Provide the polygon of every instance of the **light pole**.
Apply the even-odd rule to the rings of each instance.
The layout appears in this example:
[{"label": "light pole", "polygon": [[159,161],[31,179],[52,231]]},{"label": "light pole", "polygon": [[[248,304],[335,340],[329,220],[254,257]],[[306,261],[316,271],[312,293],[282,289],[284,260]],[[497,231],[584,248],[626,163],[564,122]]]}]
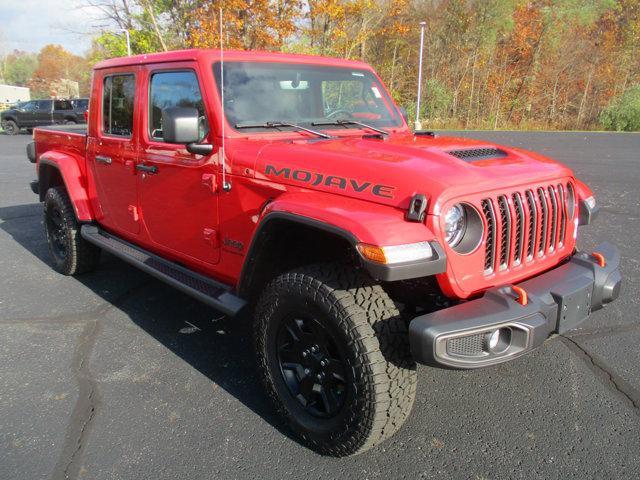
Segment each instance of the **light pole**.
[{"label": "light pole", "polygon": [[416,114],[416,118],[414,128],[418,130],[422,129],[422,125],[419,118],[420,116],[421,101],[422,89],[422,77],[423,57],[424,35],[426,23],[427,22],[423,21],[419,23],[421,28],[420,39],[419,64],[418,81],[417,93]]},{"label": "light pole", "polygon": [[130,36],[129,31],[126,29],[121,29],[122,32],[125,33],[126,38],[127,50],[128,56],[131,56]]}]

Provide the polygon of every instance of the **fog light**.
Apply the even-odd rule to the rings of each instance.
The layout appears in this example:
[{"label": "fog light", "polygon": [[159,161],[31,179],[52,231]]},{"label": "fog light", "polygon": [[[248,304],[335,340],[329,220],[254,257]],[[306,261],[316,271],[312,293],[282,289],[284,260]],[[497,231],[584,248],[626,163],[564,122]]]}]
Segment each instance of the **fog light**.
[{"label": "fog light", "polygon": [[490,350],[494,350],[497,346],[499,341],[500,335],[500,330],[495,330],[495,331],[491,333],[489,337],[488,344]]},{"label": "fog light", "polygon": [[511,328],[505,327],[486,333],[484,341],[485,351],[495,354],[499,354],[505,352],[511,344]]}]

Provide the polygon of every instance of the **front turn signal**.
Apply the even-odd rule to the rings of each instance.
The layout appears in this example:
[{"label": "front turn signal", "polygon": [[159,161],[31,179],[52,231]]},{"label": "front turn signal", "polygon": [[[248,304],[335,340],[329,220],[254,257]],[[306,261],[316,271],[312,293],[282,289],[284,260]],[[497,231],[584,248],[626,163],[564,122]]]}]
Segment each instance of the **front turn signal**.
[{"label": "front turn signal", "polygon": [[370,261],[382,264],[393,264],[426,260],[433,259],[433,248],[430,243],[425,241],[416,243],[388,246],[380,246],[363,243],[358,243],[357,248],[358,252],[366,259]]}]

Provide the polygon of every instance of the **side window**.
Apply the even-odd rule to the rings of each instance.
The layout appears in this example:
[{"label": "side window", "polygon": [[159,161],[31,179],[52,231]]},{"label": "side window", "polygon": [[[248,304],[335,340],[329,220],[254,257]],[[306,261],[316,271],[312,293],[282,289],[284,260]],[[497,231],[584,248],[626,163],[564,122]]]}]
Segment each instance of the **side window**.
[{"label": "side window", "polygon": [[150,139],[163,141],[162,124],[162,110],[171,107],[192,107],[198,110],[200,118],[200,141],[208,134],[209,127],[196,74],[192,71],[180,71],[176,72],[165,72],[153,74],[150,81],[149,130]]},{"label": "side window", "polygon": [[134,97],[135,89],[135,79],[134,75],[128,74],[123,75],[116,75],[105,77],[103,85],[102,120],[104,134],[125,137],[131,137],[133,130]]},{"label": "side window", "polygon": [[72,110],[72,107],[71,102],[63,100],[59,100],[54,102],[54,110]]},{"label": "side window", "polygon": [[50,111],[52,108],[52,101],[50,100],[41,100],[36,103],[38,103],[37,110],[42,111]]},{"label": "side window", "polygon": [[33,101],[25,104],[21,107],[24,111],[31,112],[35,111],[37,108],[37,102]]}]

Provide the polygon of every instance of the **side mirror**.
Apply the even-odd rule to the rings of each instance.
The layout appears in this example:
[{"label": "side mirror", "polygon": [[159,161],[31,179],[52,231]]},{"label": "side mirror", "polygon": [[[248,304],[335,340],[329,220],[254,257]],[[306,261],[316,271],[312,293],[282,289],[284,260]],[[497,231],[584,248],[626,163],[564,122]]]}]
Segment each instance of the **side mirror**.
[{"label": "side mirror", "polygon": [[401,115],[407,124],[409,123],[409,120],[407,110],[403,107],[399,107],[399,108]]},{"label": "side mirror", "polygon": [[199,114],[197,108],[177,107],[162,109],[162,129],[164,142],[176,144],[189,144],[199,142]]}]

